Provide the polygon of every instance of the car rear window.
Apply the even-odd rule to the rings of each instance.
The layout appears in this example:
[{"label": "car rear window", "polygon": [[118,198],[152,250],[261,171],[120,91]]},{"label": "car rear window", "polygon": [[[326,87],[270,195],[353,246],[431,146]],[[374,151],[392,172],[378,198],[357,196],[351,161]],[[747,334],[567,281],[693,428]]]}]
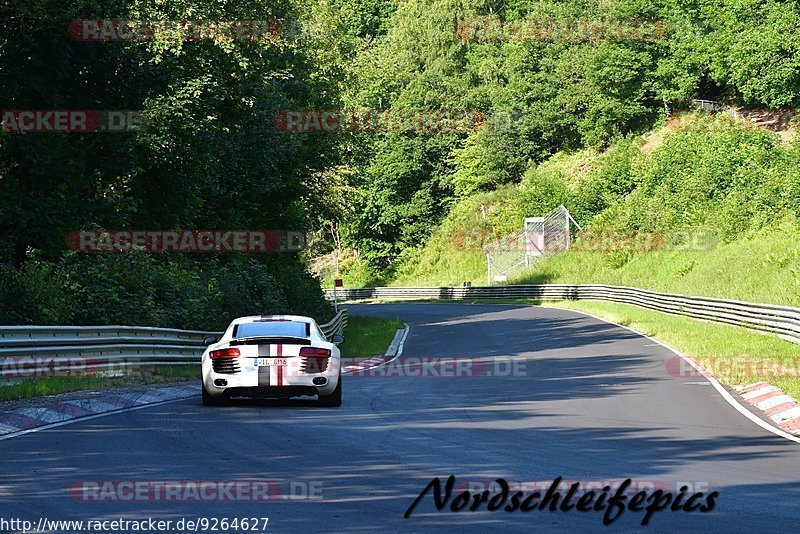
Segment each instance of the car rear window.
[{"label": "car rear window", "polygon": [[239,324],[233,333],[233,338],[259,337],[263,336],[278,337],[286,336],[291,337],[301,337],[305,338],[309,337],[309,327],[308,323],[291,321],[264,321]]}]

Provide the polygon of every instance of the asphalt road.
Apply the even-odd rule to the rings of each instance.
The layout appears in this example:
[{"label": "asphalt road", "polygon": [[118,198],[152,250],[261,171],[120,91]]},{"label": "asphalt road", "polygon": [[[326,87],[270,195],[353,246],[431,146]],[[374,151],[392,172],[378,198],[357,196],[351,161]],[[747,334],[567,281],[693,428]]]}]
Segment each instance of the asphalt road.
[{"label": "asphalt road", "polygon": [[[459,486],[502,477],[512,482],[548,482],[560,476],[569,481],[617,481],[630,478],[643,487],[663,487],[675,492],[678,482],[689,482],[700,491],[718,491],[717,505],[711,513],[658,512],[647,528],[655,531],[796,532],[800,513],[800,446],[769,433],[738,413],[704,380],[672,376],[666,369],[672,352],[628,331],[573,312],[535,307],[457,304],[348,305],[351,313],[400,317],[412,327],[400,362],[466,359],[457,377],[346,376],[343,407],[329,410],[295,403],[260,403],[205,409],[197,398],[81,422],[0,442],[2,479],[0,483],[0,517],[65,519],[269,517],[268,532],[357,532],[361,531],[444,532],[618,530],[638,530],[644,513],[626,512],[609,527],[603,527],[602,512],[534,512],[437,511],[429,494],[407,520],[402,514],[432,478],[455,475]],[[69,488],[81,481],[228,481],[245,479],[276,480],[282,495],[310,493],[312,498],[261,502],[88,501],[69,494]],[[447,374],[453,367],[437,368]]]}]

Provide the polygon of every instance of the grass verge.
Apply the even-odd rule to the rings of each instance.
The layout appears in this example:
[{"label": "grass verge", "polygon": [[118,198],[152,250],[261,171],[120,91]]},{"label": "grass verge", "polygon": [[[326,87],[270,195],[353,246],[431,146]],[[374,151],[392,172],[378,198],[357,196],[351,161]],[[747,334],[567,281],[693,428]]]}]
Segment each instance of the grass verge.
[{"label": "grass verge", "polygon": [[658,291],[796,306],[800,305],[800,244],[796,238],[800,228],[800,222],[788,220],[729,243],[722,243],[708,250],[690,251],[666,251],[643,253],[610,253],[572,252],[553,257],[543,262],[529,273],[513,280],[513,283],[574,284],[589,283],[631,286]]},{"label": "grass verge", "polygon": [[[706,250],[671,250],[651,252],[572,252],[553,256],[529,269],[510,276],[508,284],[602,284],[628,286],[657,291],[796,306],[800,306],[800,242],[796,238],[800,228],[800,221],[787,219],[728,243],[719,243]],[[487,285],[486,257],[482,251],[462,251],[440,237],[428,244],[421,258],[389,284],[393,286],[456,286],[467,280],[477,287]]]},{"label": "grass verge", "polygon": [[387,319],[375,317],[361,316],[349,316],[348,325],[344,332],[345,342],[340,345],[342,356],[346,358],[355,357],[360,357],[383,356],[395,335],[397,329],[403,328],[403,322],[398,318]]},{"label": "grass verge", "polygon": [[0,386],[0,401],[51,395],[76,391],[133,387],[151,384],[163,384],[196,379],[200,378],[200,364],[192,365],[173,365],[157,366],[136,369],[129,374],[118,377],[80,376],[68,377],[51,377],[25,378],[16,383]]}]

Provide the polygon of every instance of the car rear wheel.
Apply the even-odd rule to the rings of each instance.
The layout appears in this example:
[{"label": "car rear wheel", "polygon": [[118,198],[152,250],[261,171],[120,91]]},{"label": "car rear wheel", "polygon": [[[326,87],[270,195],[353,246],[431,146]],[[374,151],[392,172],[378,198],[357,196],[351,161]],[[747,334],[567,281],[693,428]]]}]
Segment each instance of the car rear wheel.
[{"label": "car rear wheel", "polygon": [[318,395],[318,405],[326,407],[340,407],[342,403],[342,376],[340,371],[336,388],[330,395]]},{"label": "car rear wheel", "polygon": [[225,398],[221,397],[212,396],[206,389],[204,383],[202,385],[202,402],[204,406],[221,406],[225,404]]}]

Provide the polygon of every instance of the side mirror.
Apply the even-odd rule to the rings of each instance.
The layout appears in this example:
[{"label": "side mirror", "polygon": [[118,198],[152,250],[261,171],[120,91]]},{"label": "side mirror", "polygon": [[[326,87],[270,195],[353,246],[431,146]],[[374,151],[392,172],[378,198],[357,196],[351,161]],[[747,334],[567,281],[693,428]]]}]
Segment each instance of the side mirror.
[{"label": "side mirror", "polygon": [[218,338],[215,336],[208,336],[203,339],[203,344],[205,345],[209,345],[218,342]]},{"label": "side mirror", "polygon": [[336,345],[338,345],[344,342],[344,338],[342,335],[338,334],[334,334],[332,337],[331,342],[335,344]]}]

